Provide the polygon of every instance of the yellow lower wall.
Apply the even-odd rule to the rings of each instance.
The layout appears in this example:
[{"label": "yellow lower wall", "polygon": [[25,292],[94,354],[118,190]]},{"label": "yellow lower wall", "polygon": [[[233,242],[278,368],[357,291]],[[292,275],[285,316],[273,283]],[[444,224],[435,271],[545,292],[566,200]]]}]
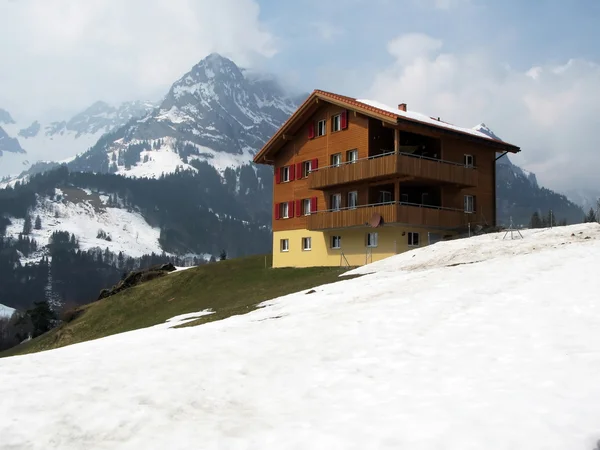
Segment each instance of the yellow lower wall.
[{"label": "yellow lower wall", "polygon": [[[302,267],[325,266],[338,266],[342,265],[359,266],[389,257],[409,250],[428,245],[428,232],[434,233],[441,237],[452,233],[438,230],[429,230],[421,228],[399,227],[389,227],[371,228],[367,227],[321,232],[302,230],[279,231],[273,233],[273,267]],[[367,248],[366,241],[368,232],[377,232],[377,247]],[[419,247],[408,245],[409,232],[419,233]],[[331,239],[334,235],[341,236],[341,249],[331,249]],[[311,237],[311,251],[302,250],[302,241],[304,237]],[[289,239],[289,251],[281,251],[281,239]],[[341,259],[342,251],[345,259]]]}]

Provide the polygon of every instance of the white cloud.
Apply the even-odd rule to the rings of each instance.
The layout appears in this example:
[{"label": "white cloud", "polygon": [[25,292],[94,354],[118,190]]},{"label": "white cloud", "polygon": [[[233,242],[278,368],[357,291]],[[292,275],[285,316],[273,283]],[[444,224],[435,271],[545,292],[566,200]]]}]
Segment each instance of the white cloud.
[{"label": "white cloud", "polygon": [[96,100],[118,101],[163,94],[171,83],[209,53],[215,51],[235,59],[236,63],[248,65],[261,58],[272,56],[276,51],[274,37],[263,28],[259,19],[259,9],[255,0],[223,0],[216,2],[209,0],[131,0],[119,2],[108,0],[21,0],[12,2],[0,2],[0,59],[4,68],[0,73],[0,104],[18,113],[33,116],[53,106],[69,109],[85,107]]},{"label": "white cloud", "polygon": [[316,32],[323,40],[328,41],[343,34],[343,30],[339,27],[333,24],[328,22],[319,21],[317,22],[312,22],[309,27]]},{"label": "white cloud", "polygon": [[597,137],[600,114],[600,66],[588,61],[574,59],[559,65],[554,64],[538,65],[527,70],[516,70],[498,62],[493,56],[482,53],[461,54],[443,53],[440,41],[424,35],[400,36],[388,44],[388,49],[396,61],[385,70],[377,75],[366,95],[392,105],[405,101],[410,109],[422,112],[462,126],[473,126],[483,121],[502,138],[521,147],[522,152],[512,160],[537,173],[539,181],[546,186],[560,190],[587,186],[600,188],[600,180],[597,175],[600,158],[598,151]]}]

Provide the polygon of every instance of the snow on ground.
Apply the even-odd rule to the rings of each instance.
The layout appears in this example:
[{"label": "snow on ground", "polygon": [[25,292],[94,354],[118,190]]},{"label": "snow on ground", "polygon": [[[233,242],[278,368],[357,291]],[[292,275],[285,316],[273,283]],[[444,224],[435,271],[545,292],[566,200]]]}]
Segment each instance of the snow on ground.
[{"label": "snow on ground", "polygon": [[600,315],[598,266],[600,262],[600,225],[588,224],[526,232],[523,240],[502,240],[503,233],[451,242],[442,242],[379,262],[359,271],[373,273],[306,291],[268,301],[260,310],[191,328],[173,329],[163,325],[42,353],[0,360],[0,418],[0,435],[5,448],[51,449],[193,448],[214,449],[398,449],[425,450],[592,449],[600,436],[600,382]]},{"label": "snow on ground", "polygon": [[7,317],[11,317],[15,310],[14,309],[9,307],[2,304],[0,304],[0,318]]},{"label": "snow on ground", "polygon": [[[41,219],[42,228],[39,230],[33,229],[30,237],[36,240],[40,247],[46,246],[53,232],[58,231],[66,231],[74,234],[79,240],[79,245],[82,250],[87,250],[98,247],[103,250],[108,247],[111,252],[117,253],[121,251],[128,256],[137,257],[154,252],[160,254],[162,250],[159,243],[160,229],[151,227],[141,214],[123,209],[108,207],[94,203],[93,197],[74,202],[70,200],[69,193],[65,196],[61,190],[56,189],[56,193],[60,200],[41,199],[31,214],[33,220],[39,215]],[[7,235],[17,236],[23,229],[24,219],[10,218],[12,224],[7,227]],[[100,230],[104,231],[111,238],[111,242],[97,237]],[[83,196],[89,195],[82,190],[77,190]],[[41,254],[33,257],[32,262],[40,258]]]}]

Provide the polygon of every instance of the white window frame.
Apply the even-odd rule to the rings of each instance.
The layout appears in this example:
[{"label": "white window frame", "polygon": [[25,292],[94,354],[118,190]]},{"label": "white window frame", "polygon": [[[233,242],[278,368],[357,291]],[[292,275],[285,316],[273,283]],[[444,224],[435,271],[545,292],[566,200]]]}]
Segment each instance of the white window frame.
[{"label": "white window frame", "polygon": [[302,214],[306,216],[311,215],[311,199],[303,199],[302,202]]},{"label": "white window frame", "polygon": [[[358,159],[358,149],[347,150],[347,162],[350,163],[356,163]],[[352,158],[351,156],[352,154]]]},{"label": "white window frame", "polygon": [[332,128],[333,132],[341,131],[342,127],[341,126],[341,114],[337,114],[332,117]]},{"label": "white window frame", "polygon": [[282,166],[281,178],[281,182],[289,182],[290,180],[290,166],[284,166],[283,168]]},{"label": "white window frame", "polygon": [[311,251],[312,247],[311,237],[303,237],[302,240],[302,250],[305,251]]},{"label": "white window frame", "polygon": [[[420,234],[417,232],[409,232],[407,233],[408,239],[408,246],[411,247],[416,247],[420,246]],[[415,235],[416,237],[416,244],[415,241]]]},{"label": "white window frame", "polygon": [[308,177],[308,176],[312,169],[312,161],[308,160],[310,161],[304,161],[302,164],[302,177]]},{"label": "white window frame", "polygon": [[464,161],[465,167],[470,168],[474,168],[474,159],[473,155],[469,154],[465,154],[464,157]]},{"label": "white window frame", "polygon": [[[331,166],[337,167],[341,166],[342,162],[342,155],[341,153],[338,153],[331,155]],[[334,160],[335,159],[338,161],[334,162]]]},{"label": "white window frame", "polygon": [[370,248],[374,248],[378,246],[378,233],[376,232],[369,232],[371,233],[367,233],[367,247]]},{"label": "white window frame", "polygon": [[289,218],[289,206],[288,202],[282,202],[284,203],[280,203],[280,218],[285,219]]},{"label": "white window frame", "polygon": [[[348,193],[348,208],[351,209],[356,209],[358,205],[358,191],[351,191],[349,192]],[[352,198],[354,198],[354,204],[352,204],[351,199]]]},{"label": "white window frame", "polygon": [[[330,244],[332,249],[341,249],[341,236],[337,235],[332,235]],[[337,244],[336,246],[336,242],[337,240]]]},{"label": "white window frame", "polygon": [[[389,191],[385,191],[383,190],[378,192],[380,192],[380,202],[378,203],[384,204],[391,203],[393,202],[392,197],[393,199],[393,193]],[[388,196],[388,200],[386,200],[386,193]]]},{"label": "white window frame", "polygon": [[283,252],[289,252],[289,239],[280,239],[280,251]]},{"label": "white window frame", "polygon": [[467,213],[473,213],[475,212],[474,205],[474,196],[472,195],[464,195],[464,212]]},{"label": "white window frame", "polygon": [[[331,210],[334,211],[339,211],[341,208],[341,193],[331,194]],[[337,199],[337,208],[333,205],[335,204],[334,199]]]},{"label": "white window frame", "polygon": [[317,122],[316,131],[316,135],[317,137],[324,136],[326,133],[326,119],[322,119]]}]

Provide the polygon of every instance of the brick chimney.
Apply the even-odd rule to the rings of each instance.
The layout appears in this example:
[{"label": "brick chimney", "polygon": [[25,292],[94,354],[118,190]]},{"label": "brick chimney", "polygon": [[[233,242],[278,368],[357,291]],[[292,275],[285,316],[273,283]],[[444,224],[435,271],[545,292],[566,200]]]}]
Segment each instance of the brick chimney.
[{"label": "brick chimney", "polygon": [[407,111],[407,105],[406,103],[402,103],[398,105],[398,109],[405,112]]}]

